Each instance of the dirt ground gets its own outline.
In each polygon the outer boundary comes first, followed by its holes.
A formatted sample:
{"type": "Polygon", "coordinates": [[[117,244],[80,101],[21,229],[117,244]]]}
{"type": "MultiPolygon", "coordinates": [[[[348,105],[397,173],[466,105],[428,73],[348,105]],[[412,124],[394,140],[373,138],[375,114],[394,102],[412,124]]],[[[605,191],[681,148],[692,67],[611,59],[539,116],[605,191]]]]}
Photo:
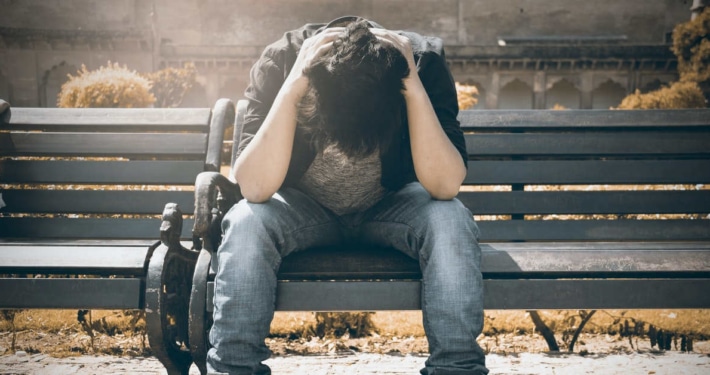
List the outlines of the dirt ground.
{"type": "MultiPolygon", "coordinates": [[[[702,375],[710,374],[710,355],[697,352],[685,353],[674,351],[663,352],[642,350],[636,351],[624,351],[613,345],[614,349],[609,353],[577,354],[553,354],[524,352],[487,355],[487,365],[493,374],[580,374],[669,375],[673,374],[702,375]]],[[[426,359],[426,355],[421,353],[402,354],[394,351],[387,354],[365,353],[360,351],[340,349],[335,351],[316,354],[286,354],[276,355],[267,361],[274,374],[292,375],[311,374],[325,375],[404,374],[416,374],[426,359]]],[[[55,358],[45,354],[30,354],[20,352],[15,354],[0,356],[0,374],[5,375],[51,375],[128,374],[165,375],[166,371],[155,357],[134,356],[84,355],[73,357],[55,358]]],[[[703,342],[696,345],[702,351],[710,351],[710,343],[703,342]]],[[[600,344],[593,338],[585,338],[591,347],[600,344]]],[[[199,375],[198,369],[193,365],[189,375],[199,375]]],[[[518,339],[518,343],[523,346],[525,339],[518,339]]],[[[323,343],[312,343],[312,345],[322,347],[323,343]]],[[[596,338],[604,342],[608,341],[603,338],[596,338]]]]}
{"type": "MultiPolygon", "coordinates": [[[[682,374],[703,375],[710,374],[710,341],[694,342],[693,353],[684,353],[676,350],[661,351],[651,348],[648,340],[630,340],[616,336],[596,334],[582,334],[576,354],[559,353],[555,354],[547,353],[544,340],[537,334],[521,335],[506,334],[493,337],[482,336],[478,343],[488,351],[487,364],[492,374],[605,374],[644,375],[682,374]]],[[[275,355],[267,362],[275,375],[318,374],[348,375],[353,374],[417,374],[426,359],[426,340],[422,337],[380,337],[376,335],[368,338],[306,339],[271,338],[266,341],[275,355]]],[[[5,347],[0,347],[0,375],[87,374],[137,374],[162,375],[167,374],[159,361],[136,348],[112,355],[65,355],[54,357],[48,354],[19,351],[13,354],[5,347]]],[[[26,343],[33,342],[35,348],[60,344],[66,340],[74,340],[78,337],[35,332],[19,339],[26,343]]],[[[139,337],[118,338],[123,346],[139,337]]],[[[200,374],[194,365],[190,370],[191,375],[200,374]]],[[[2,334],[3,343],[8,335],[2,334]]],[[[105,345],[96,341],[95,345],[105,345]]]]}
{"type": "MultiPolygon", "coordinates": [[[[573,353],[549,353],[544,339],[533,328],[525,312],[487,312],[485,333],[477,340],[487,354],[487,364],[493,374],[621,374],[626,375],[677,374],[710,375],[710,311],[658,311],[598,312],[588,327],[589,332],[581,333],[573,353]],[[691,353],[683,352],[680,337],[673,341],[670,350],[663,351],[652,345],[647,333],[651,323],[666,330],[694,336],[691,353]],[[643,334],[627,334],[636,330],[643,334]],[[625,320],[638,323],[628,325],[625,320]]],[[[14,319],[16,332],[14,351],[12,347],[13,336],[7,325],[0,327],[0,375],[21,374],[167,374],[160,362],[152,356],[146,338],[130,324],[131,316],[120,312],[95,313],[93,338],[76,323],[76,311],[27,311],[19,313],[14,319]]],[[[294,334],[311,323],[313,315],[309,313],[279,313],[272,327],[272,336],[266,340],[274,355],[268,362],[275,374],[417,374],[426,359],[428,348],[420,322],[422,316],[417,312],[374,314],[373,319],[379,331],[360,338],[343,337],[337,338],[327,336],[323,338],[294,334]]],[[[563,343],[562,330],[574,315],[561,311],[542,311],[542,316],[555,331],[558,342],[563,343]]],[[[199,374],[194,366],[189,374],[199,374]]]]}

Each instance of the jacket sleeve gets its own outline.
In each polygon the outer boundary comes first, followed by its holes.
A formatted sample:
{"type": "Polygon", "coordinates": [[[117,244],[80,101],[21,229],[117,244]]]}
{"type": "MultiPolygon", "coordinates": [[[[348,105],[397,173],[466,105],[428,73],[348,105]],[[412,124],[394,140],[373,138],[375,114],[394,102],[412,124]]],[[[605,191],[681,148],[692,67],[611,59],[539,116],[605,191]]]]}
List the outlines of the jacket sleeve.
{"type": "Polygon", "coordinates": [[[454,80],[446,61],[441,39],[428,37],[419,42],[424,44],[414,48],[422,51],[418,63],[418,73],[441,125],[449,139],[459,152],[465,164],[467,164],[468,156],[464,137],[458,119],[458,100],[454,80]]]}
{"type": "Polygon", "coordinates": [[[250,73],[250,82],[245,92],[245,96],[247,100],[247,105],[240,142],[238,146],[237,158],[250,142],[264,121],[285,79],[283,66],[278,64],[278,50],[272,46],[265,48],[265,50],[257,61],[252,67],[250,73]]]}

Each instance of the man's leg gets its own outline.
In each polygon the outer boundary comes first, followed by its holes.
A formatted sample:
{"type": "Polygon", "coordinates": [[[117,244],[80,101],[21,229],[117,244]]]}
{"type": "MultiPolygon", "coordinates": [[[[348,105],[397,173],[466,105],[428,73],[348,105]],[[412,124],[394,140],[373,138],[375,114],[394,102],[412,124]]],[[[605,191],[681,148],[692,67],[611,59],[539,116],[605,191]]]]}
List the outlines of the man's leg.
{"type": "Polygon", "coordinates": [[[341,236],[337,218],[306,195],[294,189],[284,189],[266,203],[254,204],[242,200],[227,213],[222,224],[224,239],[217,253],[218,268],[215,281],[214,312],[214,322],[209,336],[212,347],[207,354],[208,371],[234,374],[270,374],[270,369],[261,363],[271,355],[264,341],[268,334],[274,311],[277,280],[276,275],[283,257],[294,251],[313,246],[337,242],[341,236]]]}
{"type": "Polygon", "coordinates": [[[485,355],[476,340],[483,328],[483,288],[480,266],[481,251],[478,242],[479,231],[469,210],[459,200],[445,201],[433,200],[419,183],[410,183],[400,190],[386,197],[366,214],[361,228],[363,240],[397,248],[419,261],[423,276],[422,289],[422,306],[424,326],[429,344],[430,356],[421,374],[428,375],[461,374],[486,374],[485,355]]]}

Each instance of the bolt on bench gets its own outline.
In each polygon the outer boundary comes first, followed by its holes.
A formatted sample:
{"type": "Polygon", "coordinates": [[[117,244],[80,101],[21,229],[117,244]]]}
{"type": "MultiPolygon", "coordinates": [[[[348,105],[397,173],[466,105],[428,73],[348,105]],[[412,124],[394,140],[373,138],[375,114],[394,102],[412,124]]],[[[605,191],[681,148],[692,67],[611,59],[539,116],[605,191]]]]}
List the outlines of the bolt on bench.
{"type": "MultiPolygon", "coordinates": [[[[710,110],[609,111],[605,110],[529,111],[467,111],[459,113],[470,156],[468,173],[458,198],[477,216],[482,237],[485,309],[589,309],[710,308],[710,128],[710,110]],[[662,190],[646,190],[646,185],[663,185],[662,190]]],[[[352,245],[308,250],[285,257],[280,269],[276,309],[283,311],[356,311],[403,310],[420,309],[420,272],[417,262],[393,250],[352,245]]],[[[207,333],[211,323],[213,283],[215,272],[214,254],[220,242],[220,219],[240,197],[238,187],[217,172],[204,172],[196,181],[195,244],[201,251],[195,267],[189,310],[189,350],[203,375],[206,371],[207,333]]],[[[238,142],[246,102],[240,101],[236,109],[235,146],[238,142]]]]}
{"type": "Polygon", "coordinates": [[[183,248],[169,252],[159,240],[179,244],[180,237],[190,240],[190,228],[181,229],[171,205],[164,213],[165,221],[160,231],[163,208],[166,202],[174,202],[192,212],[194,205],[194,181],[199,172],[219,170],[224,129],[234,123],[234,104],[223,98],[213,108],[181,109],[78,109],[12,108],[0,113],[0,195],[5,205],[0,211],[0,309],[62,308],[67,309],[145,309],[151,349],[167,368],[182,368],[191,361],[187,349],[187,310],[192,276],[197,253],[183,248]]]}

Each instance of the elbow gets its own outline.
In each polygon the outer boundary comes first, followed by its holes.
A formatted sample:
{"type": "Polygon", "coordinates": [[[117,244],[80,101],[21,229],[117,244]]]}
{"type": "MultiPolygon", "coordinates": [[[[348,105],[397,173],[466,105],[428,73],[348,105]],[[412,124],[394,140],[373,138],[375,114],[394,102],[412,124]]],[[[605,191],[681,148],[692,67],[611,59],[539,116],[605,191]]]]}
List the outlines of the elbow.
{"type": "Polygon", "coordinates": [[[460,183],[453,181],[438,181],[432,184],[426,184],[422,183],[423,186],[431,196],[434,200],[451,200],[455,198],[458,194],[460,189],[460,183]]]}
{"type": "Polygon", "coordinates": [[[454,199],[458,195],[459,189],[456,185],[456,189],[442,188],[434,190],[430,190],[429,192],[433,199],[445,201],[454,199]]]}
{"type": "Polygon", "coordinates": [[[268,201],[274,193],[269,193],[262,190],[255,189],[257,190],[246,189],[242,186],[240,186],[242,195],[244,199],[251,203],[264,203],[268,201]]]}
{"type": "Polygon", "coordinates": [[[249,183],[250,179],[243,179],[239,182],[240,180],[238,176],[236,176],[237,182],[239,186],[242,197],[251,203],[262,203],[266,202],[276,193],[276,189],[270,189],[260,183],[255,183],[253,182],[249,183]]]}

